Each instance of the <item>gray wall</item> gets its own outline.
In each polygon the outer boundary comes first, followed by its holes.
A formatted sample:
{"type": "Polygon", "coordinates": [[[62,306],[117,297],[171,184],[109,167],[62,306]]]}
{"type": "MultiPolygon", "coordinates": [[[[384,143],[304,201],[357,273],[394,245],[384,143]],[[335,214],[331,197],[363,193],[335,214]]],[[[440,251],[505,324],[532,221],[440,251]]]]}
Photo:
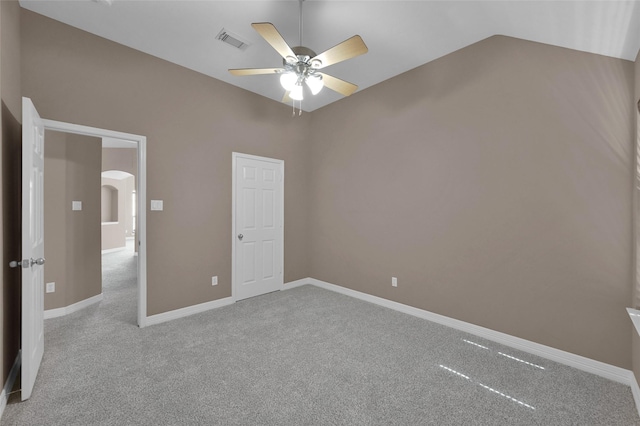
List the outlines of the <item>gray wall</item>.
{"type": "Polygon", "coordinates": [[[20,318],[21,314],[20,299],[20,268],[9,269],[8,263],[21,257],[20,247],[21,199],[21,128],[22,114],[21,110],[20,37],[20,8],[17,1],[0,1],[0,88],[1,104],[0,123],[1,127],[0,138],[1,151],[0,172],[0,179],[2,183],[2,196],[0,201],[2,220],[0,254],[2,261],[0,268],[0,304],[2,311],[0,318],[0,327],[2,335],[0,339],[0,351],[2,355],[0,366],[1,386],[5,383],[20,348],[20,318]]]}
{"type": "Polygon", "coordinates": [[[631,296],[633,116],[633,63],[505,37],[496,36],[472,45],[312,113],[312,155],[310,188],[310,267],[311,277],[427,310],[625,368],[631,368],[630,320],[625,310],[631,296]],[[391,287],[391,276],[399,277],[398,288],[391,287]]]}
{"type": "Polygon", "coordinates": [[[137,181],[137,150],[130,148],[103,148],[102,153],[102,171],[114,170],[118,170],[126,172],[136,176],[137,181]]]}
{"type": "Polygon", "coordinates": [[[66,166],[67,160],[66,156],[67,148],[66,139],[67,133],[45,131],[45,166],[44,189],[44,213],[45,258],[46,262],[44,272],[44,282],[56,282],[56,293],[45,293],[44,304],[45,310],[57,308],[66,307],[65,286],[67,279],[67,261],[66,240],[67,236],[66,227],[67,223],[66,218],[68,209],[66,191],[66,166]]]}
{"type": "Polygon", "coordinates": [[[47,131],[45,135],[45,257],[47,261],[45,269],[45,282],[56,282],[56,293],[45,293],[45,309],[61,308],[100,294],[102,290],[101,267],[101,227],[100,223],[101,203],[100,191],[101,183],[101,139],[78,135],[47,131]],[[82,211],[71,211],[72,201],[82,201],[82,211]]]}

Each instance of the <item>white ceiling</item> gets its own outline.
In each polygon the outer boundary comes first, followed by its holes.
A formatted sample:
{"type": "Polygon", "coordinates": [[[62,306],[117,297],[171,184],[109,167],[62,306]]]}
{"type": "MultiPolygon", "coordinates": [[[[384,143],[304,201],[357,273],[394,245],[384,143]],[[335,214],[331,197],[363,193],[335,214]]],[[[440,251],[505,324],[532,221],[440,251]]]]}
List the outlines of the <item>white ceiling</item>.
{"type": "MultiPolygon", "coordinates": [[[[508,1],[365,1],[305,0],[303,44],[319,53],[356,34],[363,38],[369,49],[368,54],[325,68],[325,72],[358,85],[359,91],[493,35],[504,35],[634,61],[640,47],[640,0],[628,1],[605,0],[543,1],[512,0],[508,1]]],[[[291,46],[299,45],[298,0],[275,1],[269,0],[252,1],[128,0],[87,0],[19,0],[22,7],[119,43],[150,54],[280,102],[284,91],[274,75],[236,77],[229,74],[227,68],[264,68],[282,66],[281,57],[249,26],[253,22],[272,22],[291,46]],[[251,44],[244,52],[214,39],[222,27],[247,41],[251,44]]],[[[318,96],[304,96],[303,109],[309,112],[341,99],[340,95],[325,88],[318,96]]]]}

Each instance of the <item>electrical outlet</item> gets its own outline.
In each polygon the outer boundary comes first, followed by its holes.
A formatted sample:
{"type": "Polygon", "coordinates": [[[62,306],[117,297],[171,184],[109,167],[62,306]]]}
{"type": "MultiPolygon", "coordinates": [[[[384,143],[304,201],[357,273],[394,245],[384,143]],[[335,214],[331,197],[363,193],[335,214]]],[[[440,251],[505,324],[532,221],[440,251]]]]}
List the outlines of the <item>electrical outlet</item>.
{"type": "Polygon", "coordinates": [[[398,285],[397,277],[392,277],[392,285],[393,287],[397,287],[398,285]]]}
{"type": "Polygon", "coordinates": [[[48,282],[50,283],[46,283],[46,293],[51,293],[55,292],[55,282],[48,282]]]}
{"type": "Polygon", "coordinates": [[[217,276],[213,276],[212,279],[212,286],[214,286],[218,285],[218,278],[217,276]]]}

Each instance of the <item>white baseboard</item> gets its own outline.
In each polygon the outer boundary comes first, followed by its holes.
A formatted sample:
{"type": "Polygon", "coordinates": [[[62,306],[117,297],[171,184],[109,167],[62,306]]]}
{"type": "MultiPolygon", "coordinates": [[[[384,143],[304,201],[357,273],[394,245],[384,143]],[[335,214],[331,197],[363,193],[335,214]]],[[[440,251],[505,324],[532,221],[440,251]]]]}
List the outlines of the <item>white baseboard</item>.
{"type": "Polygon", "coordinates": [[[158,324],[172,320],[181,318],[214,309],[233,304],[234,302],[232,297],[225,298],[199,304],[162,313],[153,315],[146,317],[144,327],[148,326],[158,324]]]}
{"type": "Polygon", "coordinates": [[[310,279],[311,278],[303,278],[305,279],[300,279],[298,280],[285,283],[284,284],[282,290],[287,290],[299,287],[305,285],[311,284],[310,279]]]}
{"type": "Polygon", "coordinates": [[[3,389],[0,394],[0,420],[6,407],[9,396],[14,384],[21,366],[21,355],[19,350],[13,365],[10,371],[7,379],[3,389]]]}
{"type": "MultiPolygon", "coordinates": [[[[234,303],[233,297],[226,298],[191,306],[167,312],[146,317],[143,327],[157,324],[189,316],[195,314],[218,308],[230,305],[234,303]]],[[[282,290],[286,290],[304,285],[310,284],[309,278],[303,279],[283,284],[282,290]]]]}
{"type": "MultiPolygon", "coordinates": [[[[431,312],[392,301],[311,278],[293,282],[295,287],[308,284],[356,298],[417,317],[465,332],[547,359],[630,386],[635,380],[633,373],[629,370],[537,343],[479,326],[431,312]]],[[[284,288],[292,288],[287,284],[284,288]]],[[[640,390],[638,395],[640,399],[640,390]]]]}
{"type": "Polygon", "coordinates": [[[93,304],[98,303],[103,300],[103,294],[101,293],[97,295],[73,304],[66,307],[47,310],[44,311],[44,319],[48,319],[53,318],[64,316],[70,314],[87,307],[93,304]]]}

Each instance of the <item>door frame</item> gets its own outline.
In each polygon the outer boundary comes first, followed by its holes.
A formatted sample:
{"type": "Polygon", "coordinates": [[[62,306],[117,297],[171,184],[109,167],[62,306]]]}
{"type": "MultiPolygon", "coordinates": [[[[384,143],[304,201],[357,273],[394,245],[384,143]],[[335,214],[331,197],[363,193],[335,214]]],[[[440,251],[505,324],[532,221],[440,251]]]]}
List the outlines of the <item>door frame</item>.
{"type": "Polygon", "coordinates": [[[136,182],[136,197],[138,217],[138,227],[136,231],[136,238],[138,242],[138,269],[137,273],[138,301],[138,310],[137,315],[138,325],[141,329],[147,325],[147,285],[146,228],[146,160],[147,156],[146,149],[146,136],[132,134],[98,128],[51,120],[43,119],[45,130],[69,133],[101,138],[112,138],[134,142],[137,146],[138,178],[136,182]]]}
{"type": "Polygon", "coordinates": [[[285,179],[284,170],[284,160],[277,159],[235,152],[232,152],[232,246],[232,298],[233,302],[237,302],[237,294],[236,289],[237,285],[236,266],[237,265],[236,252],[237,235],[236,228],[236,173],[237,169],[236,165],[239,158],[268,162],[276,164],[279,166],[281,177],[279,184],[279,189],[281,193],[280,202],[278,207],[281,213],[280,218],[280,230],[278,236],[281,242],[279,251],[280,263],[280,272],[282,283],[279,290],[284,289],[284,183],[285,179]]]}

